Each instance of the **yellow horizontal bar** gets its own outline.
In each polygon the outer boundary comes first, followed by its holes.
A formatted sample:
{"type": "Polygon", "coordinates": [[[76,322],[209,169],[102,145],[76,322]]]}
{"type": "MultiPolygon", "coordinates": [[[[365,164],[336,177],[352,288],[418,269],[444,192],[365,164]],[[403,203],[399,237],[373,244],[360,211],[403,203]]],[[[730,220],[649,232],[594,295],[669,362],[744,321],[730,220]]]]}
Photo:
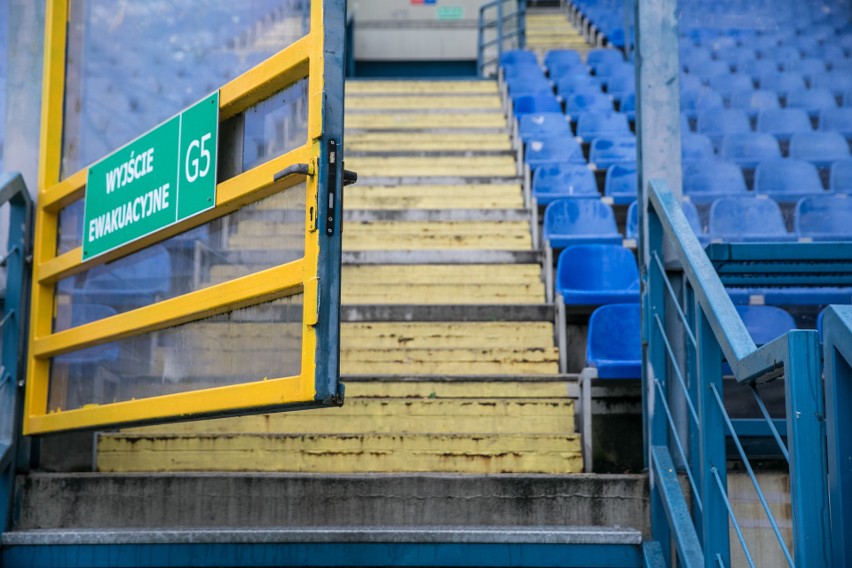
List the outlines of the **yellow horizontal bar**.
{"type": "Polygon", "coordinates": [[[310,33],[263,62],[222,86],[220,90],[220,120],[225,120],[264,100],[276,92],[293,83],[308,76],[311,49],[315,42],[322,42],[322,35],[310,33]]]}
{"type": "Polygon", "coordinates": [[[276,299],[299,292],[305,279],[314,276],[305,274],[305,260],[301,259],[292,262],[133,310],[42,337],[36,337],[32,344],[32,355],[38,358],[45,358],[130,336],[174,326],[213,315],[276,299]]]}
{"type": "Polygon", "coordinates": [[[42,207],[49,212],[56,212],[76,201],[84,197],[87,178],[88,168],[84,168],[54,185],[44,190],[39,197],[42,207]]]}
{"type": "Polygon", "coordinates": [[[27,415],[24,420],[24,435],[34,435],[67,430],[90,428],[107,424],[111,425],[182,419],[187,419],[197,415],[253,410],[289,404],[314,403],[315,390],[311,393],[302,392],[300,384],[311,380],[298,377],[286,377],[228,386],[128,401],[38,415],[27,415]]]}
{"type": "Polygon", "coordinates": [[[140,250],[173,236],[233,212],[246,205],[264,198],[305,181],[305,176],[295,175],[273,184],[273,175],[293,163],[309,163],[317,156],[319,149],[317,145],[307,144],[264,164],[218,184],[216,196],[216,207],[95,258],[82,261],[82,248],[78,247],[63,254],[44,261],[35,267],[34,278],[40,283],[49,284],[61,279],[81,272],[140,250]]]}

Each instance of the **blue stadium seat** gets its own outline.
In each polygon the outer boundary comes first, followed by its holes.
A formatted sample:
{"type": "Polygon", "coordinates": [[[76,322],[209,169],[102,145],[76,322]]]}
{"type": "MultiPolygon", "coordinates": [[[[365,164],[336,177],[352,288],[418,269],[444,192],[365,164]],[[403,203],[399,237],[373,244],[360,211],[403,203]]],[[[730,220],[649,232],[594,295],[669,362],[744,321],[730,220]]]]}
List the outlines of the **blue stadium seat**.
{"type": "Polygon", "coordinates": [[[843,73],[832,71],[832,72],[817,74],[812,79],[812,83],[815,88],[826,89],[830,91],[837,97],[841,97],[845,91],[852,90],[852,75],[847,73],[843,73]]]}
{"type": "Polygon", "coordinates": [[[751,197],[726,197],[715,200],[710,208],[709,225],[709,233],[713,242],[782,242],[795,240],[795,236],[787,232],[781,210],[777,203],[770,199],[762,199],[751,197]]]}
{"type": "Polygon", "coordinates": [[[596,308],[590,319],[588,329],[586,360],[588,366],[596,368],[598,379],[641,379],[641,324],[639,304],[610,304],[596,308]]]}
{"type": "Polygon", "coordinates": [[[635,121],[636,113],[636,102],[635,93],[625,96],[621,101],[620,105],[619,110],[627,116],[629,121],[635,121]]]}
{"type": "Polygon", "coordinates": [[[750,76],[738,74],[732,74],[728,75],[718,75],[711,78],[708,85],[716,92],[721,95],[725,102],[730,102],[734,93],[745,91],[754,91],[754,85],[750,76]]]}
{"type": "Polygon", "coordinates": [[[852,193],[852,159],[845,159],[836,161],[832,164],[830,178],[830,186],[833,191],[844,193],[852,193]]]}
{"type": "Polygon", "coordinates": [[[704,84],[708,84],[712,78],[719,76],[729,77],[731,74],[730,66],[726,62],[713,60],[696,62],[690,69],[688,73],[700,77],[704,84]]]}
{"type": "Polygon", "coordinates": [[[825,109],[820,113],[819,128],[824,131],[834,131],[844,136],[848,140],[852,140],[852,108],[846,107],[838,108],[825,109]]]}
{"type": "Polygon", "coordinates": [[[537,64],[518,64],[504,68],[503,73],[504,81],[509,82],[522,78],[532,80],[542,79],[546,80],[543,70],[537,64]]]}
{"type": "Polygon", "coordinates": [[[811,122],[806,112],[802,109],[779,109],[767,109],[762,111],[758,114],[757,127],[757,131],[772,135],[780,141],[789,141],[794,134],[801,133],[808,133],[813,131],[811,122]]]}
{"type": "Polygon", "coordinates": [[[576,50],[562,49],[554,49],[547,52],[544,58],[544,65],[549,69],[555,64],[583,65],[581,56],[576,50]]]}
{"type": "Polygon", "coordinates": [[[683,183],[684,194],[694,203],[709,203],[717,198],[732,195],[747,195],[746,183],[740,167],[732,163],[712,159],[691,164],[684,168],[683,183]]]}
{"type": "Polygon", "coordinates": [[[748,304],[735,307],[756,346],[762,346],[791,330],[796,329],[795,321],[789,313],[782,309],[774,306],[759,305],[749,306],[748,304]]]}
{"type": "Polygon", "coordinates": [[[783,65],[785,72],[797,72],[808,78],[811,78],[826,71],[826,65],[824,60],[815,58],[802,58],[804,59],[794,60],[788,62],[784,62],[783,65]]]}
{"type": "Polygon", "coordinates": [[[730,97],[730,107],[744,110],[750,118],[754,118],[758,116],[761,111],[772,109],[780,109],[780,102],[778,96],[774,91],[759,89],[750,89],[746,90],[733,92],[730,97]]]}
{"type": "Polygon", "coordinates": [[[611,244],[620,245],[622,241],[622,236],[617,230],[614,214],[611,207],[599,200],[587,199],[562,199],[550,203],[545,210],[543,228],[543,239],[552,249],[560,249],[579,244],[611,244]]]}
{"type": "Polygon", "coordinates": [[[549,81],[542,76],[518,76],[507,79],[506,83],[508,92],[513,101],[522,96],[544,96],[552,93],[552,87],[549,81]]]}
{"type": "Polygon", "coordinates": [[[635,77],[635,69],[633,64],[623,61],[618,62],[608,63],[603,63],[597,66],[595,74],[598,77],[602,78],[605,83],[611,78],[624,76],[631,77],[635,77]]]}
{"type": "Polygon", "coordinates": [[[623,54],[619,51],[615,49],[594,49],[589,51],[587,58],[587,64],[594,70],[600,65],[610,63],[623,62],[624,60],[623,54]]]}
{"type": "Polygon", "coordinates": [[[715,52],[715,58],[725,62],[734,70],[740,72],[745,62],[757,59],[756,49],[752,47],[727,47],[719,50],[715,52]]]}
{"type": "Polygon", "coordinates": [[[852,199],[827,196],[801,198],[796,207],[796,213],[794,222],[795,232],[800,239],[809,239],[817,241],[852,241],[852,199]]]}
{"type": "Polygon", "coordinates": [[[538,61],[534,52],[525,50],[518,49],[514,50],[509,50],[502,53],[499,59],[500,66],[511,66],[519,64],[538,64],[538,61]]]}
{"type": "Polygon", "coordinates": [[[806,88],[804,77],[801,74],[792,72],[777,72],[764,74],[760,76],[758,82],[761,89],[771,90],[776,92],[782,97],[786,97],[790,92],[806,88]]]}
{"type": "Polygon", "coordinates": [[[593,172],[584,164],[554,164],[539,167],[535,170],[532,182],[532,196],[538,205],[545,206],[558,199],[572,197],[584,197],[599,198],[600,196],[593,172]]]}
{"type": "MultiPolygon", "coordinates": [[[[696,207],[692,202],[685,200],[680,204],[686,217],[702,246],[706,246],[709,242],[709,237],[703,230],[699,214],[696,207]]],[[[626,229],[626,238],[634,240],[638,239],[638,203],[635,201],[630,204],[627,212],[626,229]]]]}
{"type": "Polygon", "coordinates": [[[629,136],[601,137],[594,140],[591,145],[589,155],[589,163],[594,165],[597,169],[602,170],[608,169],[611,165],[630,163],[635,164],[636,160],[636,137],[631,135],[629,136]]]}
{"type": "Polygon", "coordinates": [[[759,194],[764,194],[782,203],[794,203],[803,197],[824,194],[824,190],[816,167],[808,161],[781,158],[762,162],[756,169],[754,182],[755,192],[759,194]]]}
{"type": "Polygon", "coordinates": [[[605,111],[613,109],[612,101],[608,96],[602,93],[596,93],[594,94],[576,94],[569,97],[566,104],[566,114],[570,116],[572,121],[576,121],[582,113],[596,111],[605,111]]]}
{"type": "Polygon", "coordinates": [[[607,93],[617,101],[621,101],[625,97],[631,94],[635,94],[635,77],[631,75],[627,76],[618,76],[610,77],[607,82],[607,93]]]}
{"type": "Polygon", "coordinates": [[[696,134],[683,129],[682,124],[681,141],[681,150],[682,160],[684,163],[693,162],[711,159],[714,157],[714,151],[713,144],[709,137],[703,134],[696,134]]]}
{"type": "Polygon", "coordinates": [[[553,94],[542,94],[538,95],[524,95],[513,100],[513,114],[517,117],[527,114],[554,113],[561,113],[561,106],[553,94]]]}
{"type": "Polygon", "coordinates": [[[769,134],[749,132],[747,133],[736,133],[727,135],[723,138],[720,153],[720,157],[724,160],[733,162],[744,168],[754,168],[762,161],[781,157],[780,147],[776,138],[769,134]]]}
{"type": "Polygon", "coordinates": [[[777,73],[779,70],[778,62],[774,60],[760,59],[755,59],[753,60],[743,62],[738,68],[738,72],[742,74],[746,74],[750,76],[755,80],[762,76],[769,74],[777,73]]]}
{"type": "Polygon", "coordinates": [[[833,162],[851,157],[849,147],[844,137],[836,132],[812,132],[795,134],[791,139],[789,153],[791,157],[809,161],[820,167],[830,167],[833,162]]]}
{"type": "Polygon", "coordinates": [[[557,94],[567,101],[572,95],[579,94],[585,95],[602,93],[602,87],[599,79],[589,75],[571,75],[558,78],[556,85],[557,94]]]}
{"type": "Polygon", "coordinates": [[[633,252],[620,246],[592,244],[571,246],[560,253],[557,265],[555,283],[557,293],[561,295],[566,305],[598,305],[639,302],[640,285],[638,268],[633,252]]]}
{"type": "Polygon", "coordinates": [[[520,116],[518,131],[520,137],[524,142],[533,137],[554,136],[571,136],[572,134],[569,123],[566,118],[562,113],[539,113],[537,114],[528,114],[520,116]]]}
{"type": "Polygon", "coordinates": [[[548,67],[548,74],[551,79],[558,80],[564,77],[574,76],[588,74],[588,70],[582,63],[578,64],[557,62],[548,67]]]}
{"type": "Polygon", "coordinates": [[[682,49],[680,58],[681,66],[689,73],[702,63],[712,61],[712,54],[711,49],[699,47],[693,47],[686,49],[682,49]]]}
{"type": "Polygon", "coordinates": [[[109,264],[99,265],[89,271],[82,287],[75,290],[75,301],[80,301],[84,303],[105,305],[120,311],[137,308],[151,303],[170,294],[172,285],[171,259],[167,249],[159,245],[138,252],[131,256],[109,264]]]}
{"type": "Polygon", "coordinates": [[[801,59],[801,54],[798,48],[791,45],[781,45],[770,50],[759,50],[760,58],[769,59],[773,59],[781,65],[785,65],[796,60],[801,59]]]}
{"type": "Polygon", "coordinates": [[[692,119],[697,117],[699,112],[709,109],[723,107],[724,102],[721,96],[714,91],[708,88],[703,88],[699,90],[682,91],[681,96],[681,108],[688,118],[692,119]]]}
{"type": "Polygon", "coordinates": [[[608,111],[592,111],[584,113],[580,116],[577,125],[577,135],[584,140],[591,140],[603,136],[631,135],[628,119],[624,114],[610,110],[608,111]]]}
{"type": "Polygon", "coordinates": [[[736,133],[746,133],[751,132],[751,126],[748,117],[744,111],[740,109],[734,109],[716,108],[702,111],[698,114],[697,125],[697,131],[708,136],[714,143],[718,147],[722,139],[726,135],[736,133]]]}
{"type": "Polygon", "coordinates": [[[680,76],[680,91],[681,93],[692,90],[700,90],[703,88],[703,84],[700,78],[696,76],[682,73],[680,76]]]}
{"type": "Polygon", "coordinates": [[[610,166],[607,170],[605,181],[605,196],[610,197],[615,205],[626,205],[637,198],[638,185],[637,174],[637,167],[635,163],[619,164],[610,166]]]}
{"type": "Polygon", "coordinates": [[[525,142],[524,162],[533,170],[540,166],[558,163],[569,163],[586,164],[582,149],[577,141],[569,136],[549,136],[545,137],[533,137],[525,142]]]}
{"type": "Polygon", "coordinates": [[[806,111],[810,117],[817,117],[823,110],[835,108],[838,105],[835,97],[828,89],[799,89],[788,92],[787,103],[787,108],[800,108],[806,111]]]}

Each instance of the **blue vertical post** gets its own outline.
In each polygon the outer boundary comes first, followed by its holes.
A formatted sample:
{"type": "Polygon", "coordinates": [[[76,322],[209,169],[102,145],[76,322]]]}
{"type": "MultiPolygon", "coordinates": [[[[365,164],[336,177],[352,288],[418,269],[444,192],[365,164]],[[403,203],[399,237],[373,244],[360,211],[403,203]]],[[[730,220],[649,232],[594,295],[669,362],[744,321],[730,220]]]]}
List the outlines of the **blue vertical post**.
{"type": "Polygon", "coordinates": [[[7,531],[11,521],[14,479],[17,456],[17,440],[20,428],[20,394],[22,390],[19,385],[25,355],[26,319],[28,283],[26,266],[29,249],[32,208],[31,198],[19,173],[0,174],[0,204],[10,203],[9,230],[6,255],[6,289],[2,320],[2,356],[0,360],[0,439],[0,533],[7,531]]]}
{"type": "Polygon", "coordinates": [[[485,76],[483,63],[484,57],[484,7],[480,7],[479,11],[478,20],[477,43],[478,48],[477,51],[477,73],[481,76],[485,76]]]}
{"type": "MultiPolygon", "coordinates": [[[[656,387],[656,378],[660,379],[666,392],[668,384],[666,354],[664,344],[655,323],[656,316],[665,321],[665,292],[663,275],[652,265],[645,275],[642,314],[642,340],[643,432],[645,463],[647,467],[654,467],[650,456],[653,446],[668,446],[668,437],[666,416],[661,403],[656,401],[661,396],[656,387]]],[[[671,531],[660,492],[652,481],[650,491],[651,527],[653,539],[660,543],[665,558],[671,559],[671,531]]],[[[648,211],[648,240],[650,248],[649,254],[663,255],[663,228],[655,211],[648,211]]],[[[649,479],[654,479],[653,472],[649,479]]]]}
{"type": "MultiPolygon", "coordinates": [[[[687,449],[689,462],[687,466],[697,481],[701,475],[700,450],[700,428],[691,420],[687,419],[688,431],[687,449]]],[[[689,398],[693,401],[699,401],[697,347],[687,341],[686,360],[686,376],[689,398]]],[[[688,280],[684,278],[684,311],[687,321],[686,325],[696,337],[697,321],[696,311],[698,307],[693,289],[688,280]]],[[[701,511],[694,506],[692,514],[697,534],[701,535],[703,530],[703,521],[701,511]]]]}
{"type": "Polygon", "coordinates": [[[726,474],[726,428],[723,415],[715,396],[722,397],[722,352],[710,324],[700,306],[696,305],[697,332],[698,402],[699,406],[701,471],[699,481],[703,511],[701,538],[706,567],[717,566],[716,555],[720,555],[724,566],[730,566],[729,520],[724,498],[713,474],[719,475],[723,488],[727,493],[726,474]]]}
{"type": "Polygon", "coordinates": [[[520,49],[525,49],[526,45],[526,23],[525,19],[526,15],[526,0],[518,0],[518,32],[519,36],[518,45],[520,49]]]}
{"type": "Polygon", "coordinates": [[[852,315],[852,306],[830,306],[825,313],[823,321],[824,341],[826,421],[827,425],[828,466],[832,547],[832,564],[836,566],[849,566],[852,562],[852,539],[848,535],[852,534],[852,411],[852,315]]]}
{"type": "Polygon", "coordinates": [[[499,67],[499,62],[503,52],[503,0],[498,0],[497,5],[496,37],[498,49],[497,58],[499,67]]]}
{"type": "Polygon", "coordinates": [[[827,459],[825,445],[821,442],[826,437],[820,345],[817,331],[790,331],[787,336],[787,360],[785,364],[785,390],[787,425],[787,442],[790,459],[789,466],[793,536],[795,562],[797,566],[830,566],[830,529],[828,515],[828,498],[827,459]]]}

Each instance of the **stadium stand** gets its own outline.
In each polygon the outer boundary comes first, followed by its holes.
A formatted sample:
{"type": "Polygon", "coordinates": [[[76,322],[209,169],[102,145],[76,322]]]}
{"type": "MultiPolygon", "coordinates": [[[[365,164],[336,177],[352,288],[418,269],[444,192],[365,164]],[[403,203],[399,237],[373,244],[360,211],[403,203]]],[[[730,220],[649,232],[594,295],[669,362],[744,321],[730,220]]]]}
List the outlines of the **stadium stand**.
{"type": "Polygon", "coordinates": [[[788,233],[780,207],[776,202],[770,199],[761,199],[748,196],[744,197],[725,197],[716,199],[712,204],[709,215],[709,232],[712,242],[778,242],[795,240],[795,235],[788,233]]]}
{"type": "Polygon", "coordinates": [[[586,358],[588,367],[595,368],[599,379],[640,379],[641,373],[640,304],[611,304],[596,308],[589,321],[586,358]]]}

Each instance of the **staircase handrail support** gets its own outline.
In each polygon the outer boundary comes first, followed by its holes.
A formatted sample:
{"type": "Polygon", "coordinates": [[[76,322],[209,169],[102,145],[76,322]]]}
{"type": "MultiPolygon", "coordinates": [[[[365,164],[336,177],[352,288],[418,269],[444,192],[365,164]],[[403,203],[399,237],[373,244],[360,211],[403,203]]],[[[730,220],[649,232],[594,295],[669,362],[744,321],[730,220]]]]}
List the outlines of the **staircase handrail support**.
{"type": "Polygon", "coordinates": [[[496,67],[499,63],[500,57],[504,51],[504,44],[507,40],[517,37],[517,48],[522,50],[525,46],[525,30],[526,0],[493,0],[479,7],[478,21],[477,52],[477,73],[483,77],[496,75],[496,67]],[[486,49],[496,45],[497,49],[496,57],[486,59],[486,49]],[[516,4],[515,10],[507,14],[503,8],[506,3],[516,4]],[[514,28],[508,31],[504,29],[506,22],[516,21],[514,28]],[[494,29],[495,37],[487,39],[485,37],[486,30],[494,29]],[[494,74],[486,74],[486,67],[495,66],[494,74]],[[496,10],[496,14],[492,19],[488,19],[491,10],[496,10]]]}
{"type": "Polygon", "coordinates": [[[667,535],[675,533],[675,542],[688,542],[678,531],[694,531],[702,545],[703,559],[685,557],[683,550],[676,550],[684,566],[730,564],[729,518],[749,563],[753,564],[727,493],[726,464],[726,434],[732,438],[789,566],[831,565],[829,527],[826,446],[814,440],[826,440],[819,337],[816,331],[794,330],[761,347],[757,348],[712,264],[688,222],[676,198],[664,181],[650,180],[648,196],[648,265],[643,276],[643,348],[645,360],[643,379],[646,414],[646,438],[649,467],[653,468],[652,453],[664,449],[685,473],[692,488],[692,527],[672,526],[663,514],[672,516],[671,508],[687,502],[662,502],[660,509],[653,505],[666,497],[659,492],[652,496],[652,525],[656,540],[665,540],[667,535]],[[787,546],[722,401],[722,355],[739,383],[751,386],[774,438],[789,458],[793,545],[787,546]],[[756,385],[779,377],[785,380],[787,436],[786,448],[758,394],[756,385]],[[682,323],[688,371],[682,371],[668,330],[667,316],[682,323]],[[683,310],[666,273],[673,264],[683,273],[686,304],[683,310]],[[678,421],[671,407],[681,407],[685,418],[678,421]],[[667,306],[674,304],[677,313],[666,314],[667,306]],[[663,253],[663,241],[671,244],[663,253]]]}

